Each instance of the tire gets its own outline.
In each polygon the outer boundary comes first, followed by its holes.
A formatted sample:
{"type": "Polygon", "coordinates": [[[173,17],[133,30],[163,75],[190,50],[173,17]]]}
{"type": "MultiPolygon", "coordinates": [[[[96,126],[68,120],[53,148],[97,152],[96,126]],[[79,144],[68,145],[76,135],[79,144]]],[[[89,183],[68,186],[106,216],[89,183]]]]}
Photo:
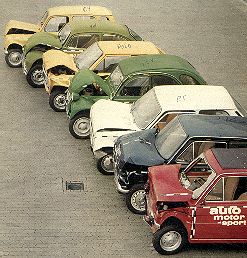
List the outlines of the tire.
{"type": "Polygon", "coordinates": [[[69,130],[72,136],[78,139],[85,139],[89,138],[90,130],[90,122],[89,113],[82,113],[84,114],[79,114],[74,117],[74,118],[70,120],[69,125],[69,130]]]}
{"type": "Polygon", "coordinates": [[[66,96],[65,89],[58,88],[53,90],[49,97],[49,104],[52,109],[57,112],[65,112],[66,108],[66,96]]]}
{"type": "Polygon", "coordinates": [[[161,254],[166,255],[174,254],[180,252],[183,248],[184,246],[187,242],[187,234],[184,228],[172,225],[168,225],[163,227],[156,232],[153,237],[153,245],[156,251],[161,254]]]}
{"type": "Polygon", "coordinates": [[[9,67],[16,68],[22,67],[22,65],[23,53],[21,49],[10,49],[6,55],[5,56],[5,60],[9,67]]]}
{"type": "Polygon", "coordinates": [[[144,184],[139,184],[132,186],[130,190],[126,195],[126,204],[129,210],[136,214],[140,214],[142,215],[146,214],[145,195],[144,184]]]}
{"type": "Polygon", "coordinates": [[[26,76],[27,81],[31,87],[32,86],[34,88],[40,88],[44,87],[45,77],[43,71],[42,65],[40,64],[36,64],[38,65],[34,65],[28,72],[26,76]]]}
{"type": "Polygon", "coordinates": [[[97,168],[101,174],[102,173],[104,175],[112,175],[114,174],[113,165],[113,159],[112,154],[107,154],[109,155],[106,155],[97,160],[97,168]],[[108,168],[107,166],[108,164],[108,168]]]}

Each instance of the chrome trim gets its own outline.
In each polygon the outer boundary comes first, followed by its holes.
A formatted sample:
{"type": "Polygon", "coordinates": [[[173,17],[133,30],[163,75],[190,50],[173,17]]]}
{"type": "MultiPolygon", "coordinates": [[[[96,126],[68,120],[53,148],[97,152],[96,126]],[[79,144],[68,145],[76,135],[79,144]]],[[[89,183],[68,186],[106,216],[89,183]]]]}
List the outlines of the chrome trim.
{"type": "Polygon", "coordinates": [[[129,190],[123,189],[120,184],[119,184],[117,175],[116,170],[114,167],[114,181],[116,185],[117,190],[121,193],[126,194],[130,191],[129,190]]]}

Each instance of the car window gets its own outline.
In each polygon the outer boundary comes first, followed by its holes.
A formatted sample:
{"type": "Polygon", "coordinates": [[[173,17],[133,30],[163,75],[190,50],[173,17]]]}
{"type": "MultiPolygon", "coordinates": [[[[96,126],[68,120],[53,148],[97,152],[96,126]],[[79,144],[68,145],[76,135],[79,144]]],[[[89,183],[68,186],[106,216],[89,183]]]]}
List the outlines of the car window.
{"type": "Polygon", "coordinates": [[[225,142],[216,142],[218,143],[211,141],[197,141],[192,143],[177,157],[176,162],[184,164],[185,163],[189,163],[198,156],[205,151],[213,147],[224,148],[228,147],[227,146],[225,142]]]}
{"type": "Polygon", "coordinates": [[[114,34],[103,34],[102,40],[105,41],[114,41],[129,40],[123,36],[114,34]]]}
{"type": "Polygon", "coordinates": [[[227,113],[229,112],[227,112],[223,110],[201,110],[200,109],[199,114],[210,115],[226,116],[230,115],[227,113]]]}
{"type": "Polygon", "coordinates": [[[197,80],[190,76],[185,74],[181,74],[179,78],[183,85],[200,85],[200,84],[197,80]]]}
{"type": "Polygon", "coordinates": [[[230,176],[232,177],[225,177],[219,180],[213,188],[208,194],[205,199],[205,200],[210,201],[243,201],[243,200],[247,201],[247,177],[236,177],[230,176]]]}
{"type": "Polygon", "coordinates": [[[152,87],[162,85],[175,85],[179,84],[175,79],[167,75],[153,75],[152,78],[152,87]]]}
{"type": "Polygon", "coordinates": [[[150,80],[149,76],[148,76],[140,75],[142,76],[137,76],[133,79],[127,81],[122,88],[120,95],[131,96],[140,96],[145,94],[148,90],[150,84],[150,80]]]}
{"type": "Polygon", "coordinates": [[[104,72],[111,73],[115,68],[121,59],[122,60],[127,58],[130,56],[108,56],[104,58],[105,59],[101,61],[95,69],[96,70],[99,72],[104,72]]]}
{"type": "Polygon", "coordinates": [[[85,16],[80,16],[76,15],[78,16],[73,16],[72,19],[74,21],[79,21],[86,20],[95,19],[95,17],[93,16],[83,15],[85,16]]]}
{"type": "Polygon", "coordinates": [[[44,30],[47,32],[58,32],[63,26],[64,25],[68,22],[68,17],[64,16],[58,16],[56,17],[52,17],[48,22],[44,30]]]}
{"type": "Polygon", "coordinates": [[[97,41],[99,40],[99,35],[95,34],[85,34],[83,35],[78,35],[72,36],[67,46],[69,47],[78,48],[87,48],[97,41]]]}

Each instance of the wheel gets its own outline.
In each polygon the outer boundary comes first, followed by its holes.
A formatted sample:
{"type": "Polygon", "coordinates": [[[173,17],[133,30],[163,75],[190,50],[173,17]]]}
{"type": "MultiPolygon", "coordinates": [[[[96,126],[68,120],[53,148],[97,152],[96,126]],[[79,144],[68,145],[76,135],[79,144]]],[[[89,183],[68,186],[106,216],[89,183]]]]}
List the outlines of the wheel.
{"type": "Polygon", "coordinates": [[[144,184],[139,184],[132,186],[130,190],[126,195],[126,204],[129,210],[136,214],[140,214],[143,215],[146,213],[145,196],[144,184]]]}
{"type": "Polygon", "coordinates": [[[6,55],[5,56],[5,60],[8,65],[13,68],[18,68],[22,66],[23,53],[21,49],[10,49],[6,55]]]}
{"type": "Polygon", "coordinates": [[[66,94],[64,89],[59,88],[57,89],[56,89],[50,94],[49,99],[49,104],[52,109],[57,112],[64,112],[66,108],[66,94]]]}
{"type": "Polygon", "coordinates": [[[89,138],[90,130],[90,121],[88,112],[83,114],[79,114],[77,115],[72,119],[70,120],[69,125],[69,130],[72,136],[78,139],[84,139],[89,138]]]}
{"type": "Polygon", "coordinates": [[[37,88],[44,87],[45,76],[43,72],[43,69],[41,64],[37,64],[39,65],[34,65],[28,72],[26,76],[26,78],[29,84],[30,85],[34,88],[37,88]]]}
{"type": "Polygon", "coordinates": [[[185,230],[183,227],[179,227],[172,225],[168,225],[163,227],[156,232],[153,237],[153,245],[155,249],[158,253],[167,255],[172,254],[178,253],[184,246],[187,242],[187,235],[185,230]]]}
{"type": "Polygon", "coordinates": [[[105,175],[110,175],[114,174],[113,165],[113,159],[112,154],[109,154],[104,156],[99,159],[98,158],[97,164],[97,168],[99,171],[100,172],[105,175]]]}

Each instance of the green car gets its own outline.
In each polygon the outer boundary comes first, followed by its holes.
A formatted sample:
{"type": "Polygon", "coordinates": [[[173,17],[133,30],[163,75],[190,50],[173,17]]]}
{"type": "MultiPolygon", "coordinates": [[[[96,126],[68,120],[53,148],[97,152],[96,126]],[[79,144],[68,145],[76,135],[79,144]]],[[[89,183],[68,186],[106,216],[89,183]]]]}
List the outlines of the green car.
{"type": "MultiPolygon", "coordinates": [[[[155,86],[164,85],[193,85],[203,85],[207,83],[189,62],[182,58],[174,55],[161,54],[159,55],[149,55],[133,57],[125,59],[119,62],[117,66],[105,81],[92,71],[85,69],[80,70],[73,78],[67,92],[67,102],[66,111],[70,119],[69,126],[70,133],[77,139],[88,138],[90,129],[90,108],[98,99],[109,99],[124,102],[133,102],[146,93],[150,89],[155,86]]],[[[105,112],[102,109],[102,114],[105,112]]]]}
{"type": "Polygon", "coordinates": [[[128,40],[135,41],[141,41],[142,38],[125,25],[124,25],[109,21],[93,20],[80,20],[67,23],[58,33],[58,35],[53,35],[47,32],[43,32],[37,33],[30,37],[24,46],[23,71],[29,84],[33,87],[40,87],[44,86],[45,77],[43,73],[42,64],[43,64],[42,57],[43,53],[51,49],[58,49],[71,54],[78,54],[87,48],[95,42],[100,40],[103,41],[128,40]]]}

